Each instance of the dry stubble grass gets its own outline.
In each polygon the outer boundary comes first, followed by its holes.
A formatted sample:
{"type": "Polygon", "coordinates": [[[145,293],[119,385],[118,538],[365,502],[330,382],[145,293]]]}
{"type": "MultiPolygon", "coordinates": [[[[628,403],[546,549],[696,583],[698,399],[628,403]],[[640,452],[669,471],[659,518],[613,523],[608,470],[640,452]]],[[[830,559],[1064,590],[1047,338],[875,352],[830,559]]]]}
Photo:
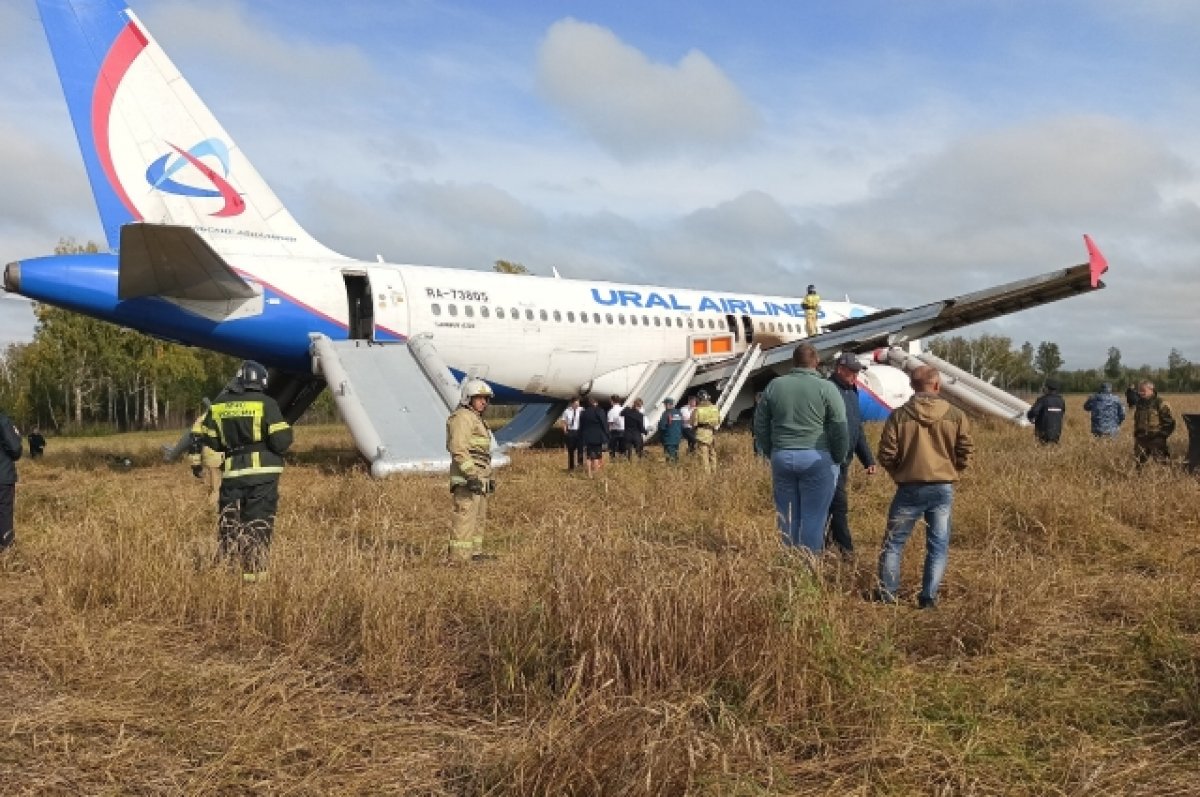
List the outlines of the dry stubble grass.
{"type": "MultiPolygon", "coordinates": [[[[490,565],[456,570],[440,564],[449,504],[443,477],[369,481],[340,430],[304,428],[286,475],[270,582],[248,587],[209,564],[215,547],[212,517],[185,466],[157,464],[159,436],[52,442],[45,461],[23,464],[18,503],[19,549],[0,560],[0,783],[5,794],[736,794],[1196,794],[1200,780],[1200,484],[1179,472],[1130,473],[1128,436],[1111,445],[1090,440],[1076,400],[1063,446],[1038,450],[1026,432],[994,424],[978,428],[978,466],[960,488],[943,606],[931,613],[864,602],[892,486],[856,470],[851,503],[861,559],[857,568],[827,562],[818,579],[775,544],[766,471],[750,457],[744,434],[724,435],[720,477],[654,461],[610,467],[596,482],[565,475],[557,450],[518,453],[493,504],[490,544],[502,557],[490,565]],[[133,467],[111,466],[112,453],[130,457],[133,467]]],[[[920,535],[905,558],[905,583],[912,590],[920,577],[920,535]]],[[[1176,410],[1200,409],[1200,400],[1180,397],[1176,410]]]]}

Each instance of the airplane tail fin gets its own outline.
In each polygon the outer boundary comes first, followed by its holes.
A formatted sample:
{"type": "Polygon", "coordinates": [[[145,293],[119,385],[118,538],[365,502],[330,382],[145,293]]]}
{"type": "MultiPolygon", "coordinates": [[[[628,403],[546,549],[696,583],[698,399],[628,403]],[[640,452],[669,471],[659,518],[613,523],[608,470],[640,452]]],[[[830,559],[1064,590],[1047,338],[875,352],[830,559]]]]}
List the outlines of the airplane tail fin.
{"type": "Polygon", "coordinates": [[[36,0],[55,62],[110,248],[119,247],[121,225],[137,221],[183,225],[196,229],[218,253],[229,255],[248,254],[339,257],[310,236],[288,212],[123,0],[36,0]]]}

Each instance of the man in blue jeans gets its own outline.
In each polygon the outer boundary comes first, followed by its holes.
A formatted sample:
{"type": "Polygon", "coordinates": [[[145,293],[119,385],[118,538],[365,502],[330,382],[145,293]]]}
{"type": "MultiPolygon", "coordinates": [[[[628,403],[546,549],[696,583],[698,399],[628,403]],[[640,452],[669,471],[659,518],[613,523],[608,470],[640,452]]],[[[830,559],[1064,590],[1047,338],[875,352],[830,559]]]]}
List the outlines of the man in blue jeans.
{"type": "Polygon", "coordinates": [[[939,587],[945,571],[951,534],[951,514],[955,482],[968,466],[974,448],[966,415],[940,397],[940,375],[936,369],[923,365],[911,373],[911,385],[915,393],[906,404],[892,412],[883,428],[877,459],[897,484],[897,491],[889,509],[887,527],[879,561],[879,588],[873,597],[885,603],[894,603],[899,589],[901,553],[917,521],[923,517],[926,523],[926,550],[921,591],[917,600],[921,609],[936,606],[939,587]]]}
{"type": "Polygon", "coordinates": [[[847,457],[849,440],[844,402],[836,387],[818,373],[819,354],[811,344],[799,344],[793,354],[793,370],[773,380],[762,394],[754,418],[754,436],[758,447],[771,462],[773,493],[778,525],[785,544],[802,548],[814,554],[820,554],[824,547],[824,530],[835,488],[840,464],[847,457]]]}

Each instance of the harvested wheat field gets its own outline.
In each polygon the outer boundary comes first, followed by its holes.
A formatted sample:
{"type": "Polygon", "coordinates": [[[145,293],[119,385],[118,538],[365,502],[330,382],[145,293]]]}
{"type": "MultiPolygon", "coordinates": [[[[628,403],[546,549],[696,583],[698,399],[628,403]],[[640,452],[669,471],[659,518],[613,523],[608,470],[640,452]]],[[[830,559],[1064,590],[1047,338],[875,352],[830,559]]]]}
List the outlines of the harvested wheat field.
{"type": "MultiPolygon", "coordinates": [[[[855,468],[851,499],[859,565],[826,560],[817,576],[776,543],[766,468],[752,458],[745,432],[721,436],[722,473],[707,479],[691,461],[670,469],[660,458],[609,467],[597,481],[567,475],[558,450],[518,452],[492,504],[490,545],[500,560],[462,569],[441,565],[450,502],[443,476],[371,481],[339,428],[301,426],[285,477],[269,582],[249,585],[212,566],[215,522],[186,466],[158,461],[163,435],[51,441],[45,460],[21,463],[15,550],[0,558],[0,787],[4,795],[342,795],[956,795],[1200,795],[1200,480],[1177,470],[1131,471],[1129,429],[1113,444],[1092,441],[1075,398],[1063,446],[1037,449],[1030,432],[987,422],[976,427],[977,463],[958,491],[950,565],[938,610],[914,608],[924,539],[916,533],[905,556],[906,604],[894,608],[865,602],[892,484],[855,468]]],[[[1200,410],[1200,398],[1176,397],[1175,411],[1200,410]]]]}

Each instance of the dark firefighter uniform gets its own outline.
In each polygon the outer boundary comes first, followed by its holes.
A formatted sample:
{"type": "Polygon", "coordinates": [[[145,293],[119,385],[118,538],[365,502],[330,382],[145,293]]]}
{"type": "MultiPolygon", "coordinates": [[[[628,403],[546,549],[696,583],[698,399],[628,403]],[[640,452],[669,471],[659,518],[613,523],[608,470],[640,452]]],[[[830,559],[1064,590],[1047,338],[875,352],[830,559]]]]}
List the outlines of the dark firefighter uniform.
{"type": "Polygon", "coordinates": [[[451,457],[450,484],[454,507],[449,547],[449,555],[452,562],[465,562],[487,558],[482,551],[484,528],[487,514],[488,494],[494,491],[491,455],[493,440],[491,431],[481,417],[482,410],[493,395],[491,388],[481,380],[472,378],[464,386],[464,402],[448,417],[446,427],[447,449],[451,457]]]}
{"type": "Polygon", "coordinates": [[[225,455],[219,496],[220,514],[218,526],[219,556],[240,562],[246,580],[253,580],[265,570],[278,502],[278,481],[283,469],[282,455],[293,442],[293,430],[284,418],[275,400],[261,392],[266,388],[267,372],[261,364],[247,361],[240,369],[235,383],[217,397],[204,421],[203,446],[225,455]]]}

